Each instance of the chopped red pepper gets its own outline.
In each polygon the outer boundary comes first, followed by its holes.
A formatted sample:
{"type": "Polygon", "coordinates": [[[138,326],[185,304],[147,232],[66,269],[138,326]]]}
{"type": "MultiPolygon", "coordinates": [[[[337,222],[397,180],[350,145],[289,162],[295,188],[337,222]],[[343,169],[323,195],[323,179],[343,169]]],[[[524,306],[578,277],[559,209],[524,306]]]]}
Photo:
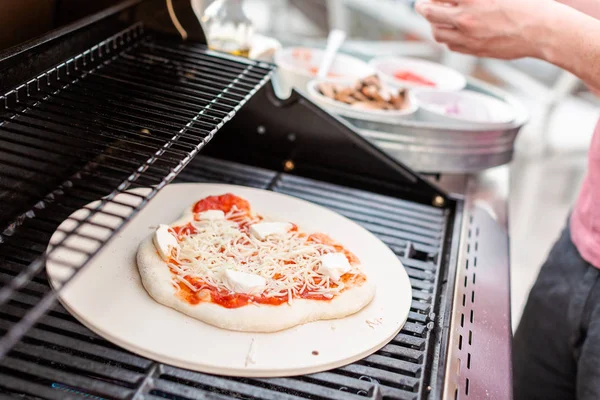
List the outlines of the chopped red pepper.
{"type": "Polygon", "coordinates": [[[394,77],[399,80],[405,81],[425,86],[435,87],[436,85],[435,83],[417,74],[404,70],[394,72],[394,77]]]}

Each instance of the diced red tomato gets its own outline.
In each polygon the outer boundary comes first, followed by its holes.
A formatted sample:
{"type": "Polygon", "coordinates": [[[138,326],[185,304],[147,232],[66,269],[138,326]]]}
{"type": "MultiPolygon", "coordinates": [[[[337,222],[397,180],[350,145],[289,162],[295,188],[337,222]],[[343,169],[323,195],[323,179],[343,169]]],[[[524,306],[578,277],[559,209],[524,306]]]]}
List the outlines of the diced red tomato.
{"type": "MultiPolygon", "coordinates": [[[[317,67],[314,66],[309,68],[309,72],[313,75],[316,76],[318,72],[318,67],[317,67]]],[[[332,78],[337,78],[342,77],[340,76],[342,75],[331,72],[330,71],[327,75],[327,77],[332,78]]]]}
{"type": "Polygon", "coordinates": [[[308,49],[301,48],[297,48],[293,50],[292,55],[293,58],[305,61],[310,61],[312,58],[312,51],[308,49]]]}
{"type": "Polygon", "coordinates": [[[435,87],[436,85],[435,83],[417,74],[405,70],[395,71],[394,76],[396,79],[425,86],[435,87]]]}

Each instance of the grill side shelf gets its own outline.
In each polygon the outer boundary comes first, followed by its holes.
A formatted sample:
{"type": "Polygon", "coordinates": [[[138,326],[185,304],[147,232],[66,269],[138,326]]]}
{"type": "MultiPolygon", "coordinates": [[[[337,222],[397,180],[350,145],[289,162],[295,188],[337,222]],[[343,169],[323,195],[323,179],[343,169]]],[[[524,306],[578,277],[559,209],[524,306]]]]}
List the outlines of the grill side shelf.
{"type": "MultiPolygon", "coordinates": [[[[0,97],[0,244],[7,249],[15,249],[15,258],[26,263],[14,277],[7,279],[0,288],[0,306],[4,306],[17,292],[34,282],[48,258],[53,256],[56,246],[66,246],[69,238],[79,236],[95,244],[89,248],[73,248],[81,256],[77,262],[64,266],[70,271],[56,289],[60,290],[154,195],[174,178],[215,134],[269,79],[273,67],[267,64],[221,56],[197,44],[175,42],[152,36],[138,23],[114,35],[73,58],[66,61],[0,97]],[[16,234],[20,231],[29,232],[31,225],[47,223],[46,230],[50,230],[77,209],[97,199],[86,216],[71,220],[72,228],[44,254],[45,243],[35,236],[24,238],[16,234]],[[96,214],[104,214],[116,221],[95,238],[78,232],[96,214]],[[116,194],[140,187],[153,188],[148,195],[132,194],[126,203],[114,201],[116,194]],[[116,204],[122,212],[108,212],[105,207],[116,204]]],[[[55,304],[57,291],[48,291],[27,313],[12,316],[15,323],[0,336],[0,358],[5,355],[32,326],[55,304]]]]}

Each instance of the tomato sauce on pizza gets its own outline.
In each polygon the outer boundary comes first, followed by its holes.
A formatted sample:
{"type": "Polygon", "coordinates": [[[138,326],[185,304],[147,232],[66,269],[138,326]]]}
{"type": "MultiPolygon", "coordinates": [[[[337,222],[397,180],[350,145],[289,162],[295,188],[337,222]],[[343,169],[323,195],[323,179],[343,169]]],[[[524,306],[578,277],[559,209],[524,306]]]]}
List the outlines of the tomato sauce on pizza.
{"type": "Polygon", "coordinates": [[[226,308],[238,308],[253,304],[278,306],[299,299],[330,301],[349,287],[361,285],[366,281],[366,277],[360,270],[360,261],[352,252],[323,233],[307,233],[302,231],[293,223],[268,220],[252,211],[249,201],[230,193],[217,196],[210,196],[200,200],[192,206],[193,221],[183,225],[170,227],[169,231],[177,240],[178,246],[173,248],[167,261],[180,299],[193,305],[203,302],[211,302],[226,308]]]}

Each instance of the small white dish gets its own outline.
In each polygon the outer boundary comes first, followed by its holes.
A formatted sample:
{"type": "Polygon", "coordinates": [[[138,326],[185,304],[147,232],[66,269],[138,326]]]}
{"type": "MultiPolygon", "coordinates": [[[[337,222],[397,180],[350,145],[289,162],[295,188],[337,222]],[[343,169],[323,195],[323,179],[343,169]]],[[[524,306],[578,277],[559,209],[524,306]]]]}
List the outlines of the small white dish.
{"type": "MultiPolygon", "coordinates": [[[[282,97],[288,97],[291,92],[292,88],[301,90],[305,90],[308,83],[313,79],[315,79],[320,65],[325,53],[322,49],[298,47],[282,48],[275,53],[274,60],[278,68],[275,74],[275,83],[278,95],[282,97]]],[[[345,54],[337,53],[330,68],[327,80],[340,81],[359,79],[375,73],[374,69],[365,62],[357,58],[345,54]]]]}
{"type": "Polygon", "coordinates": [[[369,65],[375,69],[381,80],[391,86],[402,88],[411,88],[426,89],[446,91],[458,91],[463,89],[466,85],[466,79],[463,75],[456,71],[440,64],[424,60],[414,58],[392,57],[376,57],[369,62],[369,65]],[[423,85],[411,80],[399,79],[394,75],[402,73],[410,73],[431,82],[434,86],[423,85]]]}
{"type": "MultiPolygon", "coordinates": [[[[317,86],[321,81],[316,79],[309,82],[307,86],[307,92],[312,100],[326,110],[334,114],[347,117],[369,121],[394,123],[401,119],[405,119],[416,112],[418,107],[414,101],[409,97],[409,107],[401,110],[368,110],[356,108],[342,102],[330,98],[320,93],[317,86]]],[[[344,81],[339,83],[351,85],[354,81],[344,81]]]]}
{"type": "Polygon", "coordinates": [[[419,106],[419,114],[422,120],[433,122],[447,123],[451,122],[463,125],[476,125],[479,127],[487,126],[491,127],[511,123],[516,117],[516,111],[512,106],[494,97],[477,92],[468,90],[457,92],[448,92],[424,90],[416,90],[411,93],[412,100],[419,106]]]}

